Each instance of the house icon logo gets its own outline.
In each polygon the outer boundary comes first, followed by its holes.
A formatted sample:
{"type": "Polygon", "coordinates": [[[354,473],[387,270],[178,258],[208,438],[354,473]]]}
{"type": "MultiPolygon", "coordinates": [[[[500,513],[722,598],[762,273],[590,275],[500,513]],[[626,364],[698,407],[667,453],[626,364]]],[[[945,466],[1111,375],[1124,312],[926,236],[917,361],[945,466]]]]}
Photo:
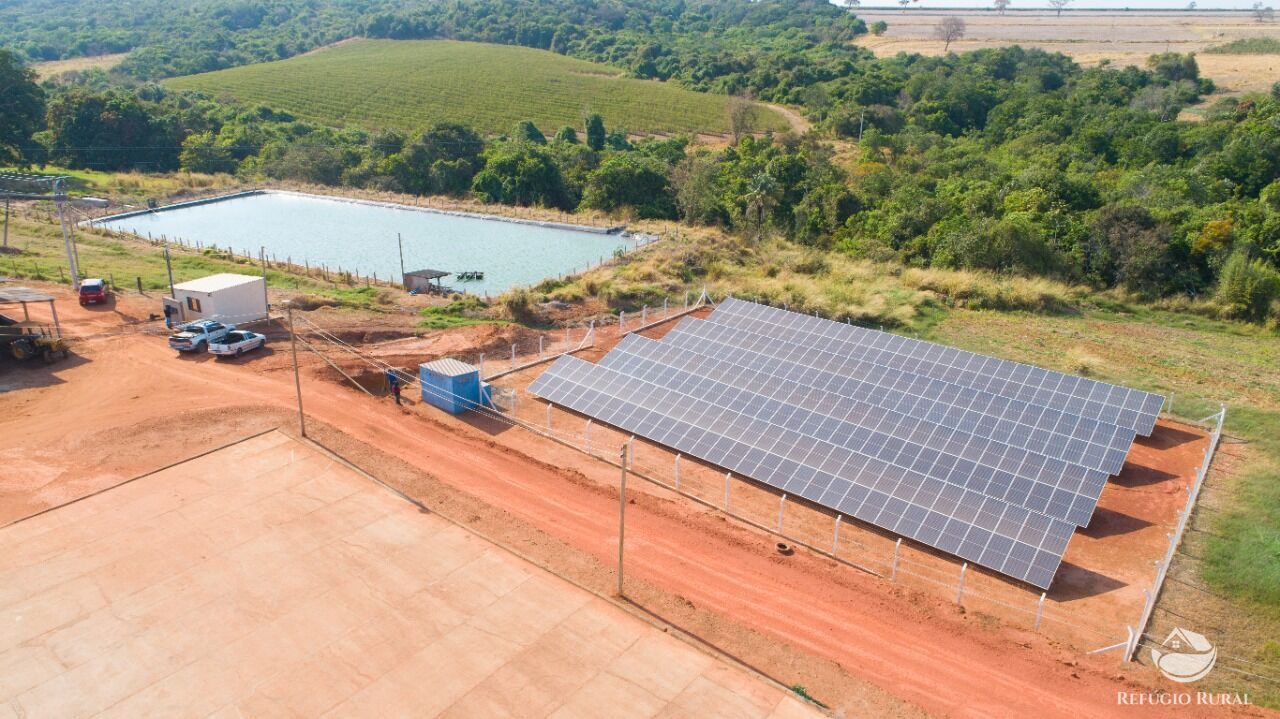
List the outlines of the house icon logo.
{"type": "Polygon", "coordinates": [[[1160,646],[1151,648],[1150,653],[1152,661],[1165,677],[1178,683],[1188,683],[1197,681],[1205,677],[1212,669],[1216,661],[1217,655],[1216,647],[1202,635],[1185,629],[1175,628],[1160,646]]]}

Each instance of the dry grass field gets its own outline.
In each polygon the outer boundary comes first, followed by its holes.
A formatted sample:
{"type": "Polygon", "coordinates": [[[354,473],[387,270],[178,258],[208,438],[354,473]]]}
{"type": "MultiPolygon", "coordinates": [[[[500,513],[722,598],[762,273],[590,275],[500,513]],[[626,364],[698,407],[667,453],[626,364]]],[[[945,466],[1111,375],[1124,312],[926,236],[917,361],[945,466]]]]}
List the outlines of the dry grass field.
{"type": "Polygon", "coordinates": [[[1280,78],[1280,54],[1204,54],[1203,50],[1237,39],[1253,37],[1280,38],[1280,22],[1257,23],[1250,13],[1165,11],[1126,12],[1070,11],[1056,17],[1052,12],[1022,11],[1000,15],[990,11],[907,10],[864,10],[857,13],[869,24],[882,19],[890,26],[884,36],[864,36],[858,42],[882,57],[904,52],[942,54],[944,43],[933,38],[934,27],[946,15],[958,15],[966,21],[966,37],[951,44],[951,50],[960,52],[1015,44],[1065,53],[1088,67],[1106,61],[1120,65],[1143,65],[1151,54],[1163,52],[1195,52],[1203,74],[1215,80],[1223,93],[1236,93],[1264,89],[1280,78]]]}
{"type": "Polygon", "coordinates": [[[116,53],[94,56],[80,57],[36,63],[33,66],[41,80],[47,80],[69,72],[82,71],[94,68],[108,70],[116,66],[126,57],[127,53],[116,53]]]}

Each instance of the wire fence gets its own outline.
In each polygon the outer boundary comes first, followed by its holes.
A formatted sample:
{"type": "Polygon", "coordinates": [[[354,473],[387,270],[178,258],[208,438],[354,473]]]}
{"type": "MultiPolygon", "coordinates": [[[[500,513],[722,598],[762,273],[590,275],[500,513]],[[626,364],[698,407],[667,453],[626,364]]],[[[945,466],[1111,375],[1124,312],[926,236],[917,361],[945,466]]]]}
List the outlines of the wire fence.
{"type": "MultiPolygon", "coordinates": [[[[672,493],[792,545],[887,581],[941,596],[968,610],[997,616],[1006,624],[1048,634],[1080,648],[1102,646],[1090,653],[1123,649],[1122,660],[1131,659],[1140,642],[1172,556],[1189,517],[1220,438],[1226,408],[1196,424],[1215,423],[1210,441],[1152,588],[1145,591],[1142,612],[1134,624],[1101,625],[1091,613],[1068,610],[1042,592],[1036,593],[961,562],[887,536],[828,509],[789,497],[744,477],[720,473],[697,461],[555,406],[525,393],[516,381],[508,404],[474,407],[476,417],[525,430],[617,468],[617,447],[626,444],[629,472],[654,487],[672,493]]],[[[606,328],[620,336],[653,327],[713,304],[705,291],[694,301],[691,295],[635,312],[600,318],[577,330],[567,328],[553,340],[552,333],[540,333],[534,342],[517,343],[499,356],[477,354],[474,361],[486,381],[499,380],[560,356],[596,346],[599,331],[606,328]]],[[[313,334],[306,347],[319,355],[324,348],[335,348],[346,357],[397,375],[406,387],[417,387],[423,399],[457,400],[442,389],[418,384],[417,377],[341,340],[303,317],[300,332],[313,334]]]]}

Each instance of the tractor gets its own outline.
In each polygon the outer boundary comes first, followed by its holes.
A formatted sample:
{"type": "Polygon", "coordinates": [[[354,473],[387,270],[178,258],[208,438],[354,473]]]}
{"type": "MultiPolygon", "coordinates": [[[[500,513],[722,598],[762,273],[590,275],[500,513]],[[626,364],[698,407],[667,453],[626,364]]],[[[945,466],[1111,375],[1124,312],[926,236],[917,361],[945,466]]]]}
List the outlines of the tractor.
{"type": "Polygon", "coordinates": [[[28,360],[39,357],[46,363],[52,363],[56,357],[64,359],[69,355],[66,341],[49,333],[40,324],[33,322],[17,322],[0,314],[0,351],[20,361],[28,360]]]}

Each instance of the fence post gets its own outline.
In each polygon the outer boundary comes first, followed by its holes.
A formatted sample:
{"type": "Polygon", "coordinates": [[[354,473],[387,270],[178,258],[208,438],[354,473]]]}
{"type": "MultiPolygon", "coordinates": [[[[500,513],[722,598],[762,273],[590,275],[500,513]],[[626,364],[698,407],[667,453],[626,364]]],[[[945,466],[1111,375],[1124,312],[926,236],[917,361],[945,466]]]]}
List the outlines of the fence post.
{"type": "Polygon", "coordinates": [[[839,533],[842,519],[842,515],[837,515],[834,527],[833,535],[832,554],[835,555],[838,549],[839,533]]]}
{"type": "Polygon", "coordinates": [[[681,456],[678,452],[674,461],[674,471],[675,487],[678,491],[680,487],[680,464],[681,456]]]}
{"type": "Polygon", "coordinates": [[[641,327],[647,324],[647,305],[643,305],[641,313],[641,327]]]}
{"type": "Polygon", "coordinates": [[[689,303],[689,292],[686,288],[684,295],[684,309],[688,309],[689,303]]]}
{"type": "Polygon", "coordinates": [[[544,336],[539,334],[539,346],[538,353],[539,359],[542,359],[544,354],[544,336]]]}
{"type": "Polygon", "coordinates": [[[484,354],[480,352],[478,360],[478,372],[480,379],[484,379],[484,354]]]}
{"type": "Polygon", "coordinates": [[[961,605],[964,585],[965,575],[967,571],[967,561],[962,566],[959,581],[956,600],[956,605],[961,605]]]}
{"type": "Polygon", "coordinates": [[[624,334],[625,320],[625,311],[619,310],[619,327],[618,334],[620,335],[624,334]]]}
{"type": "Polygon", "coordinates": [[[570,329],[569,327],[565,327],[565,346],[566,350],[571,346],[570,329]]]}
{"type": "Polygon", "coordinates": [[[628,466],[633,467],[634,465],[634,445],[635,435],[630,435],[627,445],[627,453],[626,458],[628,466]]]}
{"type": "Polygon", "coordinates": [[[727,512],[729,508],[730,496],[730,487],[731,473],[726,472],[725,479],[723,509],[727,512]]]}
{"type": "Polygon", "coordinates": [[[787,495],[785,493],[780,496],[778,519],[778,531],[782,533],[784,517],[785,503],[787,495]]]}
{"type": "Polygon", "coordinates": [[[663,306],[663,314],[664,318],[669,314],[668,303],[668,298],[664,297],[663,306]]]}
{"type": "Polygon", "coordinates": [[[584,441],[585,451],[590,455],[590,443],[592,420],[588,418],[584,432],[584,441]]]}
{"type": "Polygon", "coordinates": [[[511,369],[514,369],[516,365],[516,344],[511,344],[511,356],[510,361],[511,369]]]}
{"type": "Polygon", "coordinates": [[[549,401],[546,408],[546,426],[549,433],[552,429],[552,405],[549,401]]]}
{"type": "Polygon", "coordinates": [[[1034,627],[1034,631],[1039,632],[1042,618],[1046,595],[1046,593],[1042,592],[1038,604],[1034,627]]]}
{"type": "Polygon", "coordinates": [[[901,542],[901,538],[898,538],[895,544],[890,579],[895,582],[899,563],[901,542]]]}

